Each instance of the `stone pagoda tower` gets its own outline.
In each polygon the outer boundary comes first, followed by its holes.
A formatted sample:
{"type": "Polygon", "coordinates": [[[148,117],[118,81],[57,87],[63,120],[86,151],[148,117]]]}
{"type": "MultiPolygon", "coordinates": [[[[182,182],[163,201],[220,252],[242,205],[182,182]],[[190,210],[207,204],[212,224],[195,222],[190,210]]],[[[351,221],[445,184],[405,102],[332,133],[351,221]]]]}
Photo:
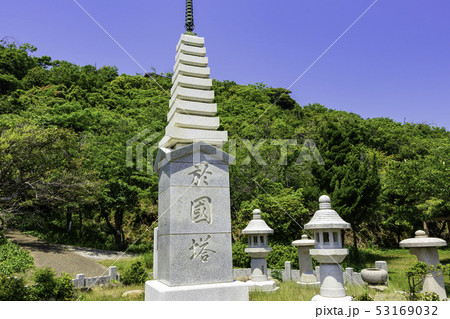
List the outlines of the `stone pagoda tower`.
{"type": "Polygon", "coordinates": [[[186,1],[186,33],[182,34],[177,46],[176,62],[174,67],[172,96],[165,135],[161,141],[155,168],[159,175],[158,222],[154,251],[155,259],[155,280],[145,282],[145,299],[154,301],[225,300],[248,300],[248,288],[245,283],[233,281],[231,235],[230,198],[229,181],[229,165],[234,161],[233,157],[219,149],[227,140],[227,132],[217,131],[219,124],[219,118],[215,116],[218,107],[213,103],[214,95],[204,45],[204,39],[193,33],[194,26],[192,1],[186,1]]]}

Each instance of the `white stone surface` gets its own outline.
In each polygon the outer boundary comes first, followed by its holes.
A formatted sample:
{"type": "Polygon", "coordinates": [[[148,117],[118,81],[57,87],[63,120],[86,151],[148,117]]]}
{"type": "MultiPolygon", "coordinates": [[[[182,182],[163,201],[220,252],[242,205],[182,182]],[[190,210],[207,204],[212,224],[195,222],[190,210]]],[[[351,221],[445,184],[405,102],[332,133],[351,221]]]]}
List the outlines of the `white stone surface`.
{"type": "Polygon", "coordinates": [[[320,294],[322,297],[335,298],[341,298],[346,296],[343,273],[342,269],[339,264],[321,264],[320,269],[320,294]]]}
{"type": "Polygon", "coordinates": [[[188,129],[168,126],[166,129],[166,135],[159,144],[160,147],[170,148],[177,144],[177,143],[186,144],[192,143],[194,141],[201,141],[209,144],[214,146],[221,147],[225,144],[228,139],[228,135],[226,131],[200,130],[202,129],[188,129]]]}
{"type": "Polygon", "coordinates": [[[217,130],[220,124],[219,117],[208,117],[191,115],[181,114],[177,113],[179,114],[175,114],[167,126],[186,128],[200,129],[207,130],[217,130]]]}
{"type": "Polygon", "coordinates": [[[209,67],[203,68],[205,67],[200,67],[181,64],[178,64],[175,68],[173,76],[174,80],[175,79],[180,75],[196,77],[203,78],[208,78],[210,75],[210,69],[209,67]]]}
{"type": "Polygon", "coordinates": [[[197,47],[203,47],[205,43],[205,41],[204,37],[200,37],[191,35],[181,34],[179,41],[177,44],[176,49],[176,51],[179,51],[179,49],[182,44],[197,47]]]}
{"type": "Polygon", "coordinates": [[[230,206],[225,204],[230,195],[229,188],[191,187],[170,187],[159,195],[159,206],[158,235],[161,236],[169,234],[184,234],[190,232],[197,234],[222,233],[231,233],[231,227],[230,206]],[[206,215],[203,217],[196,217],[197,213],[206,215]],[[199,222],[192,222],[196,218],[199,222]],[[200,213],[197,211],[204,208],[200,213]]]}
{"type": "Polygon", "coordinates": [[[176,113],[195,115],[214,116],[217,112],[217,104],[209,103],[196,102],[188,101],[178,100],[169,111],[167,118],[168,123],[176,113]]]}
{"type": "Polygon", "coordinates": [[[415,238],[406,239],[400,242],[400,247],[409,248],[414,247],[412,248],[421,247],[439,247],[446,246],[447,244],[445,240],[437,238],[429,237],[426,235],[425,231],[421,230],[417,230],[415,234],[415,238]]]}
{"type": "Polygon", "coordinates": [[[206,48],[202,47],[197,47],[184,44],[179,45],[178,54],[188,54],[203,57],[206,55],[206,48]]]}
{"type": "Polygon", "coordinates": [[[193,35],[181,35],[181,36],[176,48],[177,52],[172,80],[173,85],[171,91],[172,96],[169,102],[168,124],[166,128],[166,133],[159,145],[162,148],[170,148],[177,149],[196,142],[197,141],[202,141],[221,148],[228,139],[227,132],[216,132],[220,125],[219,117],[214,117],[217,111],[217,105],[213,104],[215,91],[211,90],[213,81],[209,78],[211,70],[207,67],[208,61],[204,47],[204,39],[193,35]]]}
{"type": "Polygon", "coordinates": [[[227,283],[223,283],[200,285],[193,285],[173,287],[168,286],[158,281],[154,280],[145,282],[145,300],[148,301],[249,301],[248,284],[237,281],[227,283]]]}
{"type": "Polygon", "coordinates": [[[354,299],[350,296],[347,296],[334,298],[328,297],[324,297],[320,295],[317,295],[313,297],[312,301],[327,302],[347,301],[351,301],[354,299]]]}
{"type": "Polygon", "coordinates": [[[271,280],[269,280],[258,282],[251,280],[246,282],[247,286],[248,284],[249,291],[271,292],[275,292],[281,288],[277,287],[275,282],[271,280]]]}
{"type": "Polygon", "coordinates": [[[206,57],[201,57],[182,53],[178,54],[176,60],[176,64],[182,63],[188,65],[202,67],[206,67],[208,64],[208,58],[206,57]]]}
{"type": "MultiPolygon", "coordinates": [[[[387,262],[385,261],[375,261],[375,268],[377,268],[384,269],[388,274],[388,269],[387,262]]],[[[389,275],[386,282],[386,285],[390,284],[389,283],[389,275]]]]}
{"type": "Polygon", "coordinates": [[[172,95],[172,97],[170,101],[169,102],[169,106],[170,108],[176,103],[177,99],[195,102],[199,102],[212,103],[214,99],[214,91],[210,91],[202,90],[197,89],[185,88],[178,86],[177,88],[172,95]]]}
{"type": "Polygon", "coordinates": [[[153,247],[154,245],[153,254],[153,279],[157,280],[158,278],[158,228],[157,226],[154,230],[154,236],[153,247]]]}
{"type": "Polygon", "coordinates": [[[387,281],[388,277],[388,273],[384,269],[376,268],[366,268],[368,269],[363,269],[361,272],[361,276],[364,281],[370,285],[376,285],[385,284],[387,281]]]}
{"type": "Polygon", "coordinates": [[[158,242],[158,280],[163,283],[169,286],[175,286],[216,283],[229,282],[233,281],[232,260],[231,233],[211,233],[205,234],[197,234],[193,233],[176,235],[159,235],[158,242]]]}
{"type": "Polygon", "coordinates": [[[158,229],[157,234],[157,281],[146,282],[146,300],[248,300],[248,287],[233,283],[229,181],[228,165],[233,162],[233,157],[210,145],[200,142],[176,150],[160,149],[155,167],[159,175],[158,229]],[[212,158],[212,162],[206,162],[206,157],[212,158]],[[197,154],[199,161],[194,165],[197,154]]]}
{"type": "Polygon", "coordinates": [[[310,254],[315,257],[318,262],[323,263],[341,263],[349,253],[348,249],[310,249],[310,254]]]}
{"type": "Polygon", "coordinates": [[[171,93],[173,96],[173,94],[178,87],[182,87],[189,88],[205,90],[210,90],[212,86],[212,79],[204,78],[199,78],[180,75],[178,75],[178,77],[174,80],[173,85],[171,89],[171,93]]]}

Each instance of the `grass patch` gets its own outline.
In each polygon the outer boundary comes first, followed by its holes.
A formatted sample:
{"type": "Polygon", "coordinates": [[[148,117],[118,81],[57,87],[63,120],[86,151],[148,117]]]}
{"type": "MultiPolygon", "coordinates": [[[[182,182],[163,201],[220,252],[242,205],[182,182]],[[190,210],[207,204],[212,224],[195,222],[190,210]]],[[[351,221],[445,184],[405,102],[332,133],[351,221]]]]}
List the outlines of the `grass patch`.
{"type": "Polygon", "coordinates": [[[144,284],[140,285],[134,285],[126,286],[122,285],[114,286],[115,285],[100,287],[95,286],[89,290],[83,292],[79,291],[76,297],[76,300],[81,301],[144,301],[145,298],[144,293],[138,297],[122,297],[123,293],[134,290],[140,290],[144,291],[144,284]]]}
{"type": "MultiPolygon", "coordinates": [[[[374,267],[374,262],[378,260],[385,260],[388,264],[389,276],[390,280],[388,289],[382,292],[369,290],[370,296],[377,301],[407,301],[406,297],[400,291],[408,291],[408,287],[407,278],[405,273],[407,269],[417,261],[416,256],[409,253],[409,249],[398,249],[380,250],[368,249],[364,250],[365,258],[364,268],[374,267]]],[[[293,282],[281,282],[279,290],[271,293],[251,292],[249,297],[250,301],[310,301],[315,295],[319,294],[319,288],[300,286],[293,282]]],[[[91,292],[86,292],[82,300],[103,301],[117,301],[144,300],[144,295],[137,299],[121,297],[123,293],[130,290],[144,290],[144,285],[134,285],[130,286],[106,287],[94,287],[91,292]]],[[[119,273],[126,267],[136,261],[144,261],[144,256],[130,258],[123,258],[114,263],[118,268],[119,273]]],[[[364,286],[353,285],[346,287],[347,294],[355,297],[364,293],[368,289],[364,286]]],[[[450,248],[439,249],[440,260],[444,264],[450,264],[450,248]]],[[[444,274],[444,279],[448,296],[450,296],[450,275],[448,272],[444,274]]],[[[98,262],[108,267],[115,261],[113,260],[106,260],[98,262]]]]}

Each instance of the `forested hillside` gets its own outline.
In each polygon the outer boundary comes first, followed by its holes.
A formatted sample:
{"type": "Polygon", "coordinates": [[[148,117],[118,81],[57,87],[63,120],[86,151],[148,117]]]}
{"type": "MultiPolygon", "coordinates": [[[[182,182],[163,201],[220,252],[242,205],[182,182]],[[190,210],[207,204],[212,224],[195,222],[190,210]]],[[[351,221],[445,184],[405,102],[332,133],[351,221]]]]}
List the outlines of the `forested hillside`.
{"type": "MultiPolygon", "coordinates": [[[[149,147],[164,135],[171,83],[171,74],[150,77],[119,75],[116,67],[78,66],[66,61],[53,60],[49,57],[33,57],[35,49],[32,45],[17,46],[3,41],[0,47],[0,226],[16,227],[39,234],[53,241],[103,248],[124,248],[138,240],[131,249],[144,250],[152,246],[152,229],[157,218],[158,176],[147,173],[145,160],[141,171],[126,164],[126,142],[141,131],[148,130],[145,136],[157,137],[149,142],[149,147]]],[[[303,226],[317,209],[319,196],[326,193],[331,197],[333,207],[353,228],[347,235],[348,244],[396,246],[399,240],[409,237],[427,221],[432,235],[446,236],[445,223],[432,219],[450,216],[450,133],[444,129],[421,124],[397,123],[387,118],[364,119],[356,114],[333,110],[317,104],[300,106],[280,88],[272,88],[263,84],[239,85],[231,81],[213,81],[222,129],[229,131],[229,138],[236,141],[224,147],[238,158],[231,168],[231,191],[233,234],[236,243],[241,240],[240,230],[246,226],[255,207],[261,209],[263,217],[276,232],[271,238],[272,245],[287,245],[301,237],[303,226]]]]}

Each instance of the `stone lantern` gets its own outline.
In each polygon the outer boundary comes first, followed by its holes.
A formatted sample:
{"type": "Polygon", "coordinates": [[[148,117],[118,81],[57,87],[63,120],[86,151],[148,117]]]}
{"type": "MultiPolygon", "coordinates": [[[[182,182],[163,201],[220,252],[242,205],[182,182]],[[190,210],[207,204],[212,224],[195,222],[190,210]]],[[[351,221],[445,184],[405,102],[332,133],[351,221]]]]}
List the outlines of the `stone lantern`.
{"type": "Polygon", "coordinates": [[[313,271],[312,264],[312,259],[309,251],[315,247],[315,241],[310,239],[309,240],[307,235],[302,235],[302,239],[294,241],[292,245],[297,247],[298,251],[299,265],[300,277],[300,281],[296,284],[303,285],[318,285],[319,283],[313,271]]]}
{"type": "MultiPolygon", "coordinates": [[[[428,237],[424,231],[420,230],[415,232],[415,238],[406,239],[400,242],[400,247],[410,248],[410,253],[416,255],[418,260],[426,263],[426,264],[435,266],[440,263],[437,247],[443,246],[447,245],[446,241],[442,239],[428,237]]],[[[426,275],[423,281],[423,292],[433,292],[439,295],[441,300],[447,298],[442,272],[437,271],[430,274],[426,275]]]]}
{"type": "Polygon", "coordinates": [[[344,284],[344,280],[342,268],[339,264],[343,261],[348,254],[348,249],[342,249],[342,239],[341,230],[350,229],[350,224],[344,221],[335,211],[331,209],[331,201],[328,196],[324,195],[319,198],[319,209],[314,215],[310,222],[305,225],[305,230],[311,230],[314,232],[315,248],[310,250],[310,254],[316,258],[321,263],[320,268],[320,295],[316,295],[312,301],[328,299],[333,301],[344,300],[352,300],[352,297],[346,295],[344,284]]]}
{"type": "Polygon", "coordinates": [[[245,252],[249,254],[251,258],[251,279],[247,282],[249,286],[249,290],[272,291],[277,289],[275,282],[268,279],[268,275],[266,258],[272,249],[268,245],[268,234],[272,234],[274,231],[267,225],[265,221],[261,219],[261,211],[256,208],[253,212],[253,218],[242,232],[244,234],[248,236],[249,247],[245,249],[245,252]]]}

